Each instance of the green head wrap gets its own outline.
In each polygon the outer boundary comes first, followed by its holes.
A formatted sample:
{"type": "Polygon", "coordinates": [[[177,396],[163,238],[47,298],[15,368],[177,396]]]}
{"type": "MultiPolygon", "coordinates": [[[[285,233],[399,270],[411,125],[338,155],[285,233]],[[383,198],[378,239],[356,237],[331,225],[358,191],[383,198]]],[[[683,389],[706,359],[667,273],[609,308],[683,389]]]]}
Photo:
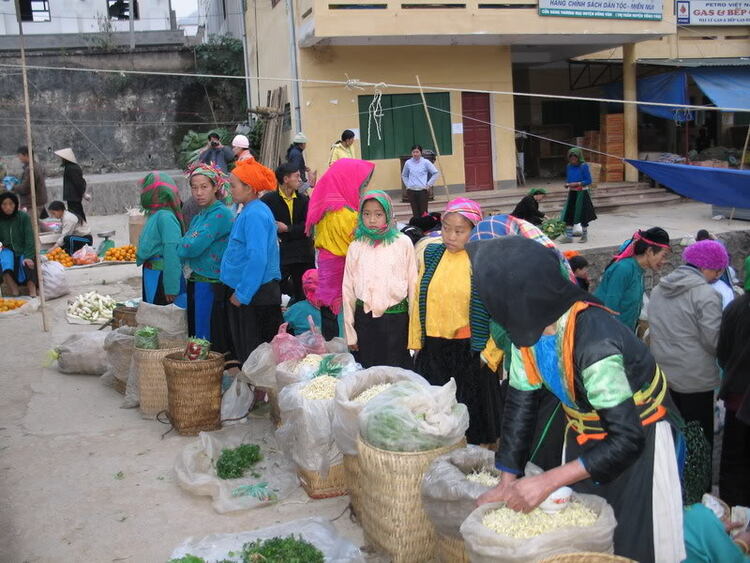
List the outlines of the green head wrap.
{"type": "Polygon", "coordinates": [[[216,188],[216,197],[226,205],[231,207],[233,203],[230,191],[230,183],[227,175],[213,164],[203,163],[194,163],[187,170],[186,175],[189,181],[193,176],[202,175],[210,179],[213,184],[216,188]]]}
{"type": "Polygon", "coordinates": [[[398,236],[399,232],[396,226],[391,197],[386,192],[379,190],[374,190],[365,193],[362,197],[357,222],[357,227],[354,234],[355,240],[364,240],[375,246],[382,242],[387,245],[395,240],[398,236]],[[376,200],[382,207],[386,216],[386,224],[382,228],[376,229],[370,229],[363,223],[362,213],[365,203],[371,200],[376,200]]]}
{"type": "Polygon", "coordinates": [[[583,156],[583,152],[581,148],[577,147],[573,147],[571,148],[570,148],[567,154],[568,159],[572,156],[576,156],[578,159],[578,163],[580,164],[584,164],[585,160],[583,156]]]}
{"type": "Polygon", "coordinates": [[[174,180],[169,174],[162,172],[155,171],[149,173],[141,182],[141,188],[140,203],[146,214],[150,215],[162,209],[167,209],[173,212],[177,218],[184,231],[184,222],[181,210],[181,201],[178,189],[174,180]]]}
{"type": "Polygon", "coordinates": [[[529,190],[528,195],[533,196],[539,194],[547,194],[547,190],[543,188],[531,188],[533,189],[529,190]]]}

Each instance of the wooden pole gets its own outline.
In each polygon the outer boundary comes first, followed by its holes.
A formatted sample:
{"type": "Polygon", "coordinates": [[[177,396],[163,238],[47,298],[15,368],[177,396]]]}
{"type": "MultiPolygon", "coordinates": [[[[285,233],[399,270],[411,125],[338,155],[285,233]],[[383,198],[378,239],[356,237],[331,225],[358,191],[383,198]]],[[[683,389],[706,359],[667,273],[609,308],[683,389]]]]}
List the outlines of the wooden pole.
{"type": "MultiPolygon", "coordinates": [[[[741,156],[740,164],[739,169],[742,170],[744,169],[744,164],[750,139],[750,125],[748,125],[748,129],[741,156]]],[[[731,211],[728,223],[731,224],[731,222],[734,217],[736,209],[734,206],[731,211]]]]}
{"type": "Polygon", "coordinates": [[[32,207],[31,219],[34,237],[35,255],[35,267],[37,274],[37,289],[42,316],[43,330],[48,333],[49,328],[44,291],[44,283],[41,268],[41,253],[39,233],[39,214],[37,210],[36,191],[36,185],[30,115],[30,106],[23,30],[19,0],[15,0],[16,17],[18,22],[22,77],[24,101],[26,137],[29,161],[28,167],[30,178],[30,191],[32,207]]]}
{"type": "Polygon", "coordinates": [[[427,104],[426,100],[419,76],[416,74],[416,79],[418,84],[423,105],[435,149],[437,166],[440,172],[441,178],[445,191],[446,197],[449,198],[449,191],[447,181],[441,165],[440,156],[440,152],[427,104]]]}

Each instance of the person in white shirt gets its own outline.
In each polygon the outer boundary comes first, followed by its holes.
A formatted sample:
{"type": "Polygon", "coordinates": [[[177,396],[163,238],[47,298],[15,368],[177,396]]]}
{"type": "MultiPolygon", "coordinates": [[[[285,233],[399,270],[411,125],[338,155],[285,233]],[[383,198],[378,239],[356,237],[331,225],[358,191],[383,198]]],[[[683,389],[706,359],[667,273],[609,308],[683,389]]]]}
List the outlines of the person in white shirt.
{"type": "Polygon", "coordinates": [[[48,205],[48,211],[51,216],[62,221],[62,227],[60,235],[54,246],[50,250],[61,247],[70,255],[86,245],[93,245],[93,239],[91,235],[91,230],[85,219],[66,209],[65,204],[60,201],[54,201],[48,205]]]}
{"type": "Polygon", "coordinates": [[[423,148],[419,145],[413,145],[411,152],[412,158],[407,161],[404,165],[402,173],[402,180],[407,189],[413,217],[421,217],[428,213],[428,206],[429,188],[433,186],[439,175],[437,168],[427,159],[422,156],[423,148]]]}

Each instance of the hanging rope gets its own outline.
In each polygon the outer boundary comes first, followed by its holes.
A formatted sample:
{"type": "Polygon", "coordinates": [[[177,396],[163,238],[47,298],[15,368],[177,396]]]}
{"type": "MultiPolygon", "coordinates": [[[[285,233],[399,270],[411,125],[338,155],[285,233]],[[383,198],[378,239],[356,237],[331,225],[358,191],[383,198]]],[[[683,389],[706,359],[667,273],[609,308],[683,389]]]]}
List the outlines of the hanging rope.
{"type": "Polygon", "coordinates": [[[385,115],[382,107],[382,88],[386,87],[386,83],[380,82],[374,86],[374,91],[373,98],[368,108],[368,124],[367,145],[370,146],[371,132],[371,125],[374,120],[375,123],[377,136],[379,141],[382,140],[382,117],[385,115]]]}

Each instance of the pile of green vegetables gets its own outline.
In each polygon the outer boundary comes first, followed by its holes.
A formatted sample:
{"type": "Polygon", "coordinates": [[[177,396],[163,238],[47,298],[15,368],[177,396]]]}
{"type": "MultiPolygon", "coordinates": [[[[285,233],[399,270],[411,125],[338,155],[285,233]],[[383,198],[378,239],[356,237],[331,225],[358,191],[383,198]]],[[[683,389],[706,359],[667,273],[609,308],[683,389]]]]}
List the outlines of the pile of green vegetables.
{"type": "MultiPolygon", "coordinates": [[[[244,545],[241,552],[228,554],[231,558],[241,557],[242,563],[324,563],[324,554],[313,545],[299,537],[287,536],[249,542],[244,545]]],[[[181,558],[168,560],[168,563],[206,563],[205,559],[191,555],[187,555],[181,558]]],[[[233,563],[230,559],[217,563],[233,563]]]]}
{"type": "Polygon", "coordinates": [[[242,477],[248,469],[263,459],[259,446],[252,444],[244,444],[236,448],[230,449],[223,449],[220,456],[216,462],[216,470],[217,474],[220,479],[237,479],[242,477]]]}
{"type": "Polygon", "coordinates": [[[565,222],[559,219],[550,219],[541,224],[541,229],[545,235],[549,238],[554,240],[565,232],[566,225],[565,222]]]}

